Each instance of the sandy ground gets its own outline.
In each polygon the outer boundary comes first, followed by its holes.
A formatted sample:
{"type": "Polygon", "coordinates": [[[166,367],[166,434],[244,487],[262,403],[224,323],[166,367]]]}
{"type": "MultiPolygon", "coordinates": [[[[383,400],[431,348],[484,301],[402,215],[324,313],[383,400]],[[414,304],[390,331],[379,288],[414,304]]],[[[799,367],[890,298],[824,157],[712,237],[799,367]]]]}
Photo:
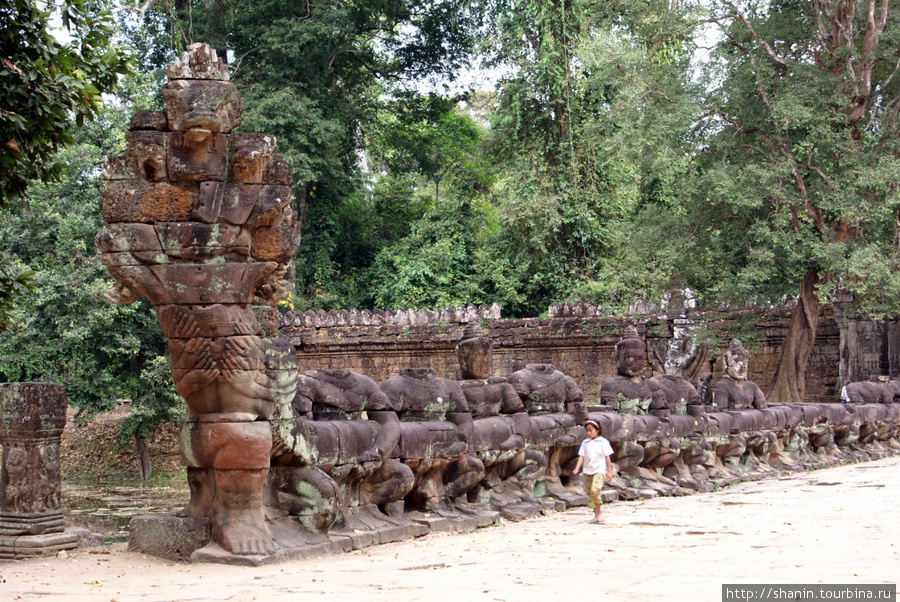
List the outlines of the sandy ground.
{"type": "Polygon", "coordinates": [[[0,601],[56,598],[67,601],[304,600],[507,600],[594,599],[617,600],[721,600],[722,583],[828,584],[900,582],[900,456],[878,461],[742,484],[717,493],[611,504],[604,508],[607,526],[588,525],[589,509],[578,509],[517,523],[507,523],[465,534],[435,535],[331,557],[257,568],[216,565],[178,565],[126,551],[124,544],[45,559],[0,563],[0,601]]]}

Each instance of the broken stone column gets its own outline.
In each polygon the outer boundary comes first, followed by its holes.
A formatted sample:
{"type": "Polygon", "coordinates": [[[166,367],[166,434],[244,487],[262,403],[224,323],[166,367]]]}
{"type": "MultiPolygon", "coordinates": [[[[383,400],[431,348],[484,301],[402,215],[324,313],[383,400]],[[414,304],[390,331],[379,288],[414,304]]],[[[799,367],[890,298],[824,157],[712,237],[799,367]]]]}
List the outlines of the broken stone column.
{"type": "Polygon", "coordinates": [[[60,440],[66,421],[66,397],[62,386],[50,383],[2,383],[0,387],[0,444],[3,448],[2,465],[0,472],[0,559],[19,559],[51,554],[78,547],[78,535],[65,530],[61,506],[61,479],[59,453],[60,440]]]}

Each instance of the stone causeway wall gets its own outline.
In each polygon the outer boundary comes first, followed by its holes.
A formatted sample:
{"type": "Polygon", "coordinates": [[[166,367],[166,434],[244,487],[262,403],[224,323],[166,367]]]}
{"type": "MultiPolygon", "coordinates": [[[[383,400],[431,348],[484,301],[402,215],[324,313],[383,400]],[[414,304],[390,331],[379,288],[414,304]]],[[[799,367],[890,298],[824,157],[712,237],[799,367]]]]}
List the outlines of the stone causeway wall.
{"type": "Polygon", "coordinates": [[[502,317],[499,304],[475,306],[470,304],[466,305],[448,306],[442,309],[407,309],[345,310],[308,310],[304,312],[289,311],[281,315],[280,324],[282,328],[302,327],[309,328],[325,328],[347,326],[415,325],[451,323],[465,324],[482,320],[497,320],[502,317]]]}
{"type": "MultiPolygon", "coordinates": [[[[386,322],[365,324],[361,320],[325,321],[320,318],[315,322],[305,313],[299,321],[297,315],[284,314],[281,332],[297,349],[301,372],[314,369],[346,368],[368,376],[379,382],[397,375],[401,367],[431,367],[439,377],[458,378],[459,369],[454,350],[467,323],[477,318],[494,344],[494,373],[498,376],[508,375],[531,363],[550,363],[576,380],[583,390],[588,403],[597,397],[601,381],[616,375],[614,348],[626,326],[632,323],[646,342],[652,372],[663,373],[658,351],[669,346],[679,329],[693,328],[695,341],[709,341],[711,381],[715,383],[722,375],[722,356],[732,336],[740,338],[751,352],[750,379],[766,390],[771,385],[790,315],[790,309],[694,312],[672,316],[660,314],[624,318],[590,315],[590,308],[580,316],[576,303],[553,307],[557,317],[516,319],[483,317],[482,310],[470,306],[466,312],[455,311],[454,318],[417,322],[408,319],[416,311],[401,312],[403,322],[386,322]]],[[[827,310],[820,323],[807,374],[806,392],[810,401],[834,401],[839,374],[840,333],[833,316],[827,310]]],[[[886,369],[874,360],[872,377],[886,369]]],[[[500,309],[488,311],[489,316],[498,315],[500,309]]]]}

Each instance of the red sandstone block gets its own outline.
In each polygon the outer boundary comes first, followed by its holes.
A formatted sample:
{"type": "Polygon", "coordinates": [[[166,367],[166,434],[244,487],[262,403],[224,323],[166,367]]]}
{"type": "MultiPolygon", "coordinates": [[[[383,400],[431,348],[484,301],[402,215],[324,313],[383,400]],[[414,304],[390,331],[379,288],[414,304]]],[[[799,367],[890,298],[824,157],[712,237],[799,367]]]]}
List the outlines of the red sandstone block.
{"type": "Polygon", "coordinates": [[[231,159],[228,179],[232,181],[251,184],[262,184],[269,164],[276,152],[276,140],[274,136],[256,133],[247,133],[243,134],[234,134],[229,137],[229,155],[231,159]]]}
{"type": "Polygon", "coordinates": [[[297,228],[293,226],[273,226],[259,228],[252,231],[252,239],[251,254],[254,259],[262,261],[275,261],[281,263],[288,263],[292,257],[297,233],[297,228]]]}
{"type": "Polygon", "coordinates": [[[155,305],[178,304],[251,303],[258,290],[279,267],[275,262],[249,262],[243,263],[209,264],[166,264],[162,265],[110,267],[109,271],[116,279],[126,283],[134,290],[138,291],[155,305]]]}
{"type": "Polygon", "coordinates": [[[191,210],[195,203],[199,192],[198,185],[190,183],[149,182],[144,180],[118,180],[108,182],[104,195],[102,212],[104,220],[109,223],[173,221],[186,221],[190,219],[191,210]]]}

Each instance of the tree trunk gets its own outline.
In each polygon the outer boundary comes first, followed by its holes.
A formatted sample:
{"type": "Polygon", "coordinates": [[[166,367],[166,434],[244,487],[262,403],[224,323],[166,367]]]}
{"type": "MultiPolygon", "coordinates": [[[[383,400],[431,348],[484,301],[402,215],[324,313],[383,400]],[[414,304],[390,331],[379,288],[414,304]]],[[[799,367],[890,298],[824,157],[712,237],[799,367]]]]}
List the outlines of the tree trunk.
{"type": "Polygon", "coordinates": [[[135,444],[135,448],[141,479],[144,480],[149,479],[152,473],[152,468],[149,450],[146,441],[135,434],[134,438],[135,444]]]}
{"type": "Polygon", "coordinates": [[[803,278],[799,297],[790,319],[788,329],[784,339],[781,355],[772,387],[768,394],[768,401],[775,403],[792,403],[803,402],[805,398],[805,374],[809,358],[814,345],[820,310],[820,304],[815,292],[815,287],[819,280],[818,269],[811,268],[803,278]]]}

